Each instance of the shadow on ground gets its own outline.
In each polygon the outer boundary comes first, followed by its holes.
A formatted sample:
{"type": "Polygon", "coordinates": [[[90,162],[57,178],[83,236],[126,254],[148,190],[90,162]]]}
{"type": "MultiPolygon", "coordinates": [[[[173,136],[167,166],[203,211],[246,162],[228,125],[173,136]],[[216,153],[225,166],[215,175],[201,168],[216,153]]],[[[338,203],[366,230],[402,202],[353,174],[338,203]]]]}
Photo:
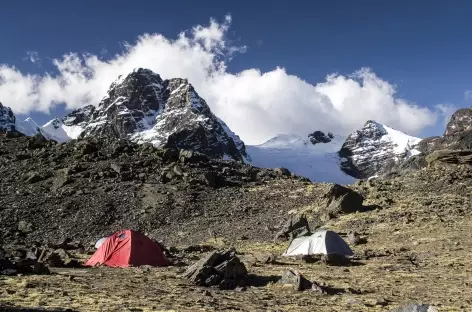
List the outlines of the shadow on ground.
{"type": "Polygon", "coordinates": [[[268,285],[270,283],[274,283],[281,279],[281,276],[274,275],[266,276],[262,276],[251,274],[249,274],[246,281],[248,286],[257,287],[264,287],[268,285]]]}

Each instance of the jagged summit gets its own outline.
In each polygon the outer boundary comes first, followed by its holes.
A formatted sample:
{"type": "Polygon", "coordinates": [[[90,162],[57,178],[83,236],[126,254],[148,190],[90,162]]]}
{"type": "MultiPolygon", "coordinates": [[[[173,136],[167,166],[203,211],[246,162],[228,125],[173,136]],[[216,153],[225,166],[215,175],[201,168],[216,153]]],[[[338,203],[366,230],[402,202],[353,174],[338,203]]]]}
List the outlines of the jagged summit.
{"type": "Polygon", "coordinates": [[[416,154],[421,153],[416,148],[421,139],[406,134],[379,123],[373,120],[368,120],[365,124],[363,128],[352,133],[347,138],[338,154],[341,158],[341,170],[356,178],[367,178],[382,173],[395,163],[400,162],[416,154]]]}
{"type": "MultiPolygon", "coordinates": [[[[216,158],[224,158],[242,161],[249,158],[245,150],[245,146],[238,136],[234,134],[224,122],[213,114],[205,101],[199,95],[187,79],[176,78],[164,80],[157,74],[148,69],[138,68],[128,74],[119,76],[111,85],[106,95],[97,106],[91,105],[75,110],[61,119],[56,118],[41,127],[41,132],[48,138],[63,142],[73,139],[96,136],[120,139],[127,139],[139,143],[150,143],[158,147],[175,147],[197,151],[216,158]]],[[[27,122],[27,131],[30,136],[31,123],[27,122]]]]}

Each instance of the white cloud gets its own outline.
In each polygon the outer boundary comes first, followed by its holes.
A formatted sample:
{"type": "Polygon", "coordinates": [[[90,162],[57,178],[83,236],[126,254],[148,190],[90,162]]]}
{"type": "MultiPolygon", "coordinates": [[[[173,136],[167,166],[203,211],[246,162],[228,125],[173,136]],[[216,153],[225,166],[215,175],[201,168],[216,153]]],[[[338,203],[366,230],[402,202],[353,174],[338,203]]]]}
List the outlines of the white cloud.
{"type": "Polygon", "coordinates": [[[196,26],[189,31],[181,33],[174,41],[159,34],[145,34],[139,37],[135,43],[125,43],[123,52],[105,60],[96,55],[81,55],[70,53],[52,61],[57,70],[57,74],[31,75],[22,73],[12,66],[0,65],[0,101],[9,106],[17,113],[28,113],[32,111],[48,112],[59,103],[65,103],[68,109],[76,108],[89,104],[98,104],[113,80],[137,67],[149,68],[165,78],[180,77],[188,79],[217,115],[226,121],[229,126],[249,144],[259,143],[279,133],[295,133],[304,135],[315,130],[331,131],[338,134],[347,134],[362,126],[369,118],[415,135],[425,126],[434,125],[439,113],[396,97],[395,87],[378,77],[370,69],[362,69],[349,76],[335,74],[327,76],[325,81],[312,85],[281,68],[266,72],[253,68],[237,73],[227,72],[227,65],[232,55],[246,51],[244,47],[234,46],[226,37],[232,19],[228,15],[222,23],[211,20],[209,26],[196,26]]]}
{"type": "Polygon", "coordinates": [[[24,60],[29,61],[34,64],[35,64],[41,61],[40,60],[38,52],[32,51],[27,51],[26,54],[26,58],[25,56],[24,60]]]}
{"type": "Polygon", "coordinates": [[[452,104],[438,104],[434,106],[437,110],[441,118],[442,122],[442,126],[446,127],[449,122],[453,113],[457,111],[460,108],[452,104]]]}

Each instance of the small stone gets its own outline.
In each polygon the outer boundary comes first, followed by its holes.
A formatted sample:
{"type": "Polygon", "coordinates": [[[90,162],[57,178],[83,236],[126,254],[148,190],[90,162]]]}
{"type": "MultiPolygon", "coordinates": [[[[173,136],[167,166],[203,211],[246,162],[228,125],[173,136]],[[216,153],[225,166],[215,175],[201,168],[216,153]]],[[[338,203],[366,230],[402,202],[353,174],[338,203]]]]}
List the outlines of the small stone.
{"type": "Polygon", "coordinates": [[[293,287],[296,290],[301,291],[309,289],[313,288],[312,287],[313,283],[300,274],[299,272],[291,270],[286,270],[279,281],[279,283],[285,286],[291,285],[289,286],[293,287]]]}
{"type": "Polygon", "coordinates": [[[353,231],[349,231],[347,237],[348,242],[353,246],[357,246],[358,245],[363,244],[367,241],[365,239],[361,238],[359,234],[357,232],[353,231]]]}
{"type": "Polygon", "coordinates": [[[18,224],[18,230],[21,232],[26,234],[29,233],[33,232],[33,225],[31,223],[21,220],[18,224]]]}
{"type": "Polygon", "coordinates": [[[387,302],[389,301],[384,298],[379,298],[378,300],[377,298],[376,305],[378,306],[382,306],[384,307],[388,305],[389,303],[387,302]]]}
{"type": "Polygon", "coordinates": [[[285,176],[287,177],[291,175],[291,173],[288,169],[284,168],[280,167],[282,168],[278,168],[274,169],[274,171],[277,175],[281,176],[285,176]]]}

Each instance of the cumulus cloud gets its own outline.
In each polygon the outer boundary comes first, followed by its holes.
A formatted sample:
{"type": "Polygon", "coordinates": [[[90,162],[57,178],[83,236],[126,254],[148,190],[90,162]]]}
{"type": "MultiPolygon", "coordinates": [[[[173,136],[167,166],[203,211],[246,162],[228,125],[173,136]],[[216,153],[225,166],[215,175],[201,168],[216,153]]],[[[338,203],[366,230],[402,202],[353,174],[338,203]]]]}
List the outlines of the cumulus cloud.
{"type": "Polygon", "coordinates": [[[8,65],[0,65],[0,101],[13,108],[14,112],[24,114],[34,111],[48,112],[59,104],[65,104],[69,110],[89,104],[97,104],[105,94],[110,84],[121,74],[125,74],[137,67],[149,68],[165,78],[179,77],[188,79],[217,115],[225,121],[248,144],[258,144],[280,133],[294,133],[304,135],[315,130],[323,130],[345,135],[359,128],[370,118],[411,134],[416,134],[424,127],[435,124],[441,113],[440,107],[433,111],[397,97],[395,87],[379,77],[370,69],[363,68],[349,76],[336,74],[328,75],[325,81],[313,85],[279,67],[267,72],[252,68],[236,73],[228,72],[227,65],[234,55],[246,52],[246,47],[236,46],[227,37],[232,18],[228,15],[221,23],[211,19],[209,25],[204,26],[198,25],[172,39],[167,38],[160,34],[143,34],[133,43],[124,43],[122,52],[104,60],[100,55],[69,53],[52,61],[57,72],[40,75],[30,75],[8,65]]]}
{"type": "Polygon", "coordinates": [[[438,104],[434,106],[437,110],[442,121],[442,124],[445,128],[449,122],[453,113],[457,111],[459,108],[458,106],[451,104],[438,104]]]}

